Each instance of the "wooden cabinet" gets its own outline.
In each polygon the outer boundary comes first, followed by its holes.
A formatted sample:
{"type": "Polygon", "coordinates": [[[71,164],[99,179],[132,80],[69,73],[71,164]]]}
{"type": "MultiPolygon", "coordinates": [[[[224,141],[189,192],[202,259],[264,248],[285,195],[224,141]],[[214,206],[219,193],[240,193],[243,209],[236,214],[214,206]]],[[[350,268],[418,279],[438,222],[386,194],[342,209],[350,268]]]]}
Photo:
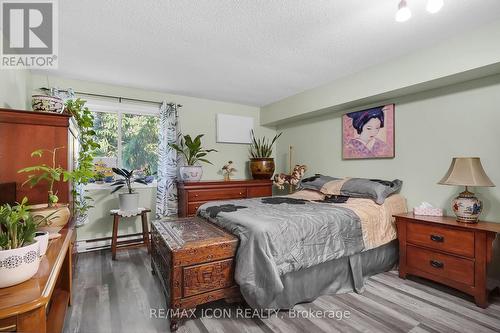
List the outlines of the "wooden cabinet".
{"type": "Polygon", "coordinates": [[[235,300],[240,297],[239,289],[234,280],[234,258],[238,244],[238,239],[234,236],[215,226],[199,218],[184,218],[186,219],[152,221],[151,237],[151,259],[152,272],[158,275],[167,299],[167,303],[172,311],[171,324],[171,331],[177,330],[179,318],[178,314],[182,314],[184,310],[193,309],[198,305],[221,299],[235,300]]]}
{"type": "MultiPolygon", "coordinates": [[[[31,189],[28,184],[21,186],[27,178],[27,174],[16,172],[22,168],[43,163],[48,164],[52,163],[50,154],[44,154],[42,158],[31,157],[31,153],[38,149],[53,149],[57,147],[65,147],[57,152],[56,164],[65,169],[72,170],[78,156],[78,132],[73,124],[70,116],[65,114],[45,113],[20,110],[0,109],[0,183],[16,182],[17,191],[16,200],[20,202],[24,196],[28,197],[30,204],[39,204],[47,202],[47,183],[40,184],[31,189]]],[[[54,185],[61,203],[71,203],[71,189],[69,183],[58,182],[54,185]]]]}
{"type": "Polygon", "coordinates": [[[66,310],[71,303],[72,273],[72,263],[71,246],[75,236],[74,229],[67,226],[59,232],[63,235],[58,239],[50,241],[46,254],[42,257],[38,271],[32,278],[20,284],[0,289],[0,332],[62,332],[66,310]]]}
{"type": "Polygon", "coordinates": [[[240,199],[247,198],[272,196],[272,180],[236,180],[234,181],[212,181],[190,182],[178,182],[178,213],[179,217],[183,217],[194,216],[198,208],[203,204],[210,201],[221,200],[240,199]]]}
{"type": "Polygon", "coordinates": [[[484,308],[488,306],[488,292],[486,283],[487,275],[487,264],[491,261],[492,253],[492,244],[498,231],[500,233],[500,223],[480,222],[476,224],[458,223],[455,218],[449,217],[417,216],[409,212],[409,214],[395,215],[398,232],[400,251],[399,276],[404,279],[409,274],[426,278],[449,286],[462,291],[473,296],[477,305],[484,308]]]}

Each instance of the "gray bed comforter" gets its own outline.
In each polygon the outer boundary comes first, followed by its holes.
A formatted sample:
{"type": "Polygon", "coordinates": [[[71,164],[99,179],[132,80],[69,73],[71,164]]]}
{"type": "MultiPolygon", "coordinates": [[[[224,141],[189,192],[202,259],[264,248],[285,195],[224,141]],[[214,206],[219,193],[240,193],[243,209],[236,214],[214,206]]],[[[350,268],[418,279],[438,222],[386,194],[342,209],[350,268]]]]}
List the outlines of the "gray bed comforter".
{"type": "Polygon", "coordinates": [[[287,273],[307,268],[315,265],[361,252],[364,248],[360,218],[352,210],[330,204],[297,200],[286,200],[282,203],[263,203],[261,198],[251,199],[211,202],[201,205],[197,214],[224,228],[240,238],[240,242],[236,259],[235,278],[246,301],[254,308],[266,308],[284,288],[280,277],[287,273]]]}

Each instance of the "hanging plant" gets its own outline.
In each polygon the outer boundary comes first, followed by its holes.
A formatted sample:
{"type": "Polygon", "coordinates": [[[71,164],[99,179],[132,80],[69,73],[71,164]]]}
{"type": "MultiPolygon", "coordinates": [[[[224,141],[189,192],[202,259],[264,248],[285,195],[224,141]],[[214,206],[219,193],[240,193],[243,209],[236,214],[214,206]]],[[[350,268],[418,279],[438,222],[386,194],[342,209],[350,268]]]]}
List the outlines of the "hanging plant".
{"type": "Polygon", "coordinates": [[[94,118],[91,111],[85,105],[86,101],[79,98],[75,100],[70,99],[66,101],[66,109],[73,117],[79,129],[80,133],[79,140],[81,148],[79,152],[76,168],[71,172],[72,180],[75,185],[72,191],[76,208],[78,215],[86,216],[88,209],[93,207],[90,203],[92,198],[85,195],[83,190],[78,190],[85,184],[89,183],[90,179],[95,178],[94,163],[95,152],[101,146],[95,141],[94,118]]]}

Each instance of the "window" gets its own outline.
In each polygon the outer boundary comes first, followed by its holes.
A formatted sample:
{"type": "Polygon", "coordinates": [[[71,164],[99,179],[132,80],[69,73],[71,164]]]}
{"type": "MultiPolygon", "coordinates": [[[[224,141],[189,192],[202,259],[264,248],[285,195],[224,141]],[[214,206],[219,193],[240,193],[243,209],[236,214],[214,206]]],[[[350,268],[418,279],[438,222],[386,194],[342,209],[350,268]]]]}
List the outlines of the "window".
{"type": "Polygon", "coordinates": [[[101,159],[105,158],[111,164],[128,169],[141,169],[149,165],[152,172],[157,172],[158,156],[158,127],[159,119],[158,115],[148,110],[149,112],[134,111],[133,106],[114,103],[114,105],[94,105],[94,103],[86,103],[90,110],[93,110],[94,120],[94,129],[96,133],[96,140],[101,146],[96,155],[96,159],[101,159]]]}
{"type": "Polygon", "coordinates": [[[150,166],[152,172],[157,172],[158,156],[158,123],[159,119],[157,116],[124,114],[122,118],[122,152],[121,156],[122,166],[128,169],[141,169],[148,165],[150,166]]]}

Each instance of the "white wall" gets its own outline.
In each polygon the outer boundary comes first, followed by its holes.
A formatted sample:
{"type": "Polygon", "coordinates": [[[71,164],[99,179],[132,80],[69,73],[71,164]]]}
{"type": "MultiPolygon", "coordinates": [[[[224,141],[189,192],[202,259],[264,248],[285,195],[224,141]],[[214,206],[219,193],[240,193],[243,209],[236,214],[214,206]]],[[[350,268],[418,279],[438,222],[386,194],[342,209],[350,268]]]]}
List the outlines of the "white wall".
{"type": "Polygon", "coordinates": [[[0,107],[7,108],[25,110],[31,110],[31,74],[28,70],[14,69],[0,69],[0,107]]]}

